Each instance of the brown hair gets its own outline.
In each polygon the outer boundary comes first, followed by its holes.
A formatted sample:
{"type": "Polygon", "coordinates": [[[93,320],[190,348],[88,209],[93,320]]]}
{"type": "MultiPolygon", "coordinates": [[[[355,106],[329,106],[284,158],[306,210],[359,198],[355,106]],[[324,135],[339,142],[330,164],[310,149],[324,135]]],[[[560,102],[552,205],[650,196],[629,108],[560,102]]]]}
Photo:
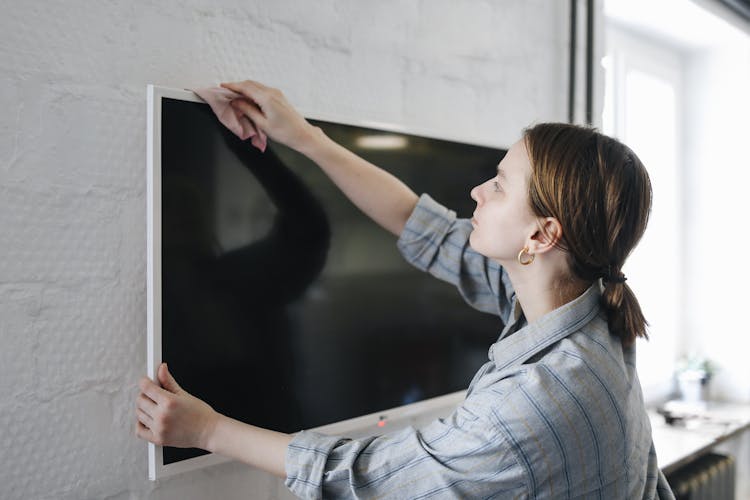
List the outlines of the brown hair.
{"type": "Polygon", "coordinates": [[[646,169],[633,151],[619,141],[604,135],[591,128],[561,123],[542,123],[526,129],[523,136],[532,168],[529,184],[529,198],[532,210],[538,217],[555,217],[562,226],[562,237],[558,246],[569,254],[572,274],[589,284],[602,277],[604,286],[602,300],[611,333],[619,336],[624,346],[632,345],[636,337],[647,337],[646,328],[647,324],[637,300],[620,270],[627,257],[643,235],[650,215],[652,194],[651,185],[646,169]]]}

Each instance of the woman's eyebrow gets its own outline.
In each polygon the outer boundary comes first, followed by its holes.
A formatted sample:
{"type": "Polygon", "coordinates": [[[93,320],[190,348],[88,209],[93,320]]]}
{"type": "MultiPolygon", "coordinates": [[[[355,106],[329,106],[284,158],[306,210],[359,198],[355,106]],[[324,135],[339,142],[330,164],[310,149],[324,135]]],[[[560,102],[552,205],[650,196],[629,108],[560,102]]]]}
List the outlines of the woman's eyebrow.
{"type": "Polygon", "coordinates": [[[503,171],[499,165],[497,167],[497,173],[500,178],[504,180],[507,180],[504,170],[503,171]]]}

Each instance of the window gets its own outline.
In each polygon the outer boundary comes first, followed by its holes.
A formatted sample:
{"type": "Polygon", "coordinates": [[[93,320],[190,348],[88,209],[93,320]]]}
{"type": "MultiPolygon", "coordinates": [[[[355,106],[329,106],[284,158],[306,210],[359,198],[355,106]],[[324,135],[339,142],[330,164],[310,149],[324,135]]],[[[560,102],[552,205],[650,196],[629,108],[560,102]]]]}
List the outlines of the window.
{"type": "Polygon", "coordinates": [[[634,150],[648,170],[653,190],[652,212],[647,229],[641,241],[628,259],[623,269],[649,323],[650,341],[638,340],[637,368],[646,399],[651,400],[664,396],[671,390],[671,383],[677,351],[677,341],[681,327],[681,242],[682,238],[680,208],[681,178],[679,168],[680,137],[679,120],[682,75],[680,53],[611,24],[607,28],[607,52],[602,61],[605,73],[605,90],[602,129],[604,133],[618,138],[634,150]]]}

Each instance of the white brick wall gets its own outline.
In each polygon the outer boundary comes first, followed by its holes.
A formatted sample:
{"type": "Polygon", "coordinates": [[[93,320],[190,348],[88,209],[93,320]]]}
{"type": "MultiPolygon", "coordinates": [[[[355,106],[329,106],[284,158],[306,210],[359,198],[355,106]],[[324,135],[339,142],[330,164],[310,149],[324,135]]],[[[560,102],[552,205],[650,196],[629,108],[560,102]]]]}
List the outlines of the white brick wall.
{"type": "Polygon", "coordinates": [[[293,103],[307,110],[349,118],[386,122],[507,147],[519,137],[521,128],[534,121],[565,120],[567,107],[567,4],[559,0],[401,0],[231,1],[119,0],[102,2],[46,1],[0,3],[0,342],[0,496],[4,499],[113,499],[288,498],[282,481],[234,462],[152,483],[147,480],[146,443],[134,437],[136,382],[146,372],[145,287],[146,232],[145,91],[147,83],[176,87],[204,86],[225,80],[253,78],[282,88],[293,103]]]}

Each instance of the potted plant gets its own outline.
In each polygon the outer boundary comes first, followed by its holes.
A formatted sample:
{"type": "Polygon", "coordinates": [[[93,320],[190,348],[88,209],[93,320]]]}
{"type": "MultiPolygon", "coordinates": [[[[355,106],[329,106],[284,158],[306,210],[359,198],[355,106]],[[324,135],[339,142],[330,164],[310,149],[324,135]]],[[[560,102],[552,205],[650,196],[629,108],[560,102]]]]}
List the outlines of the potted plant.
{"type": "Polygon", "coordinates": [[[710,381],[716,369],[713,363],[704,356],[694,355],[683,358],[678,361],[676,374],[678,386],[683,401],[695,403],[700,402],[706,402],[709,398],[709,387],[710,381]]]}

